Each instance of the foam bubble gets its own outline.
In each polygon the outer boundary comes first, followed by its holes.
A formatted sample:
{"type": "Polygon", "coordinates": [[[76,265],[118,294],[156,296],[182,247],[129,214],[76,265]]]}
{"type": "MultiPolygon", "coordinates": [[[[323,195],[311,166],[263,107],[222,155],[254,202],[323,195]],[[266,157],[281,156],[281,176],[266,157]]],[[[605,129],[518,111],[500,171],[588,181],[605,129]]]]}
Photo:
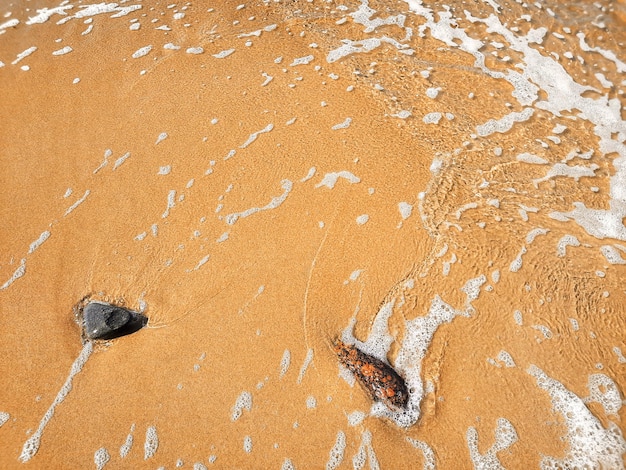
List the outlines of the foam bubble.
{"type": "Polygon", "coordinates": [[[252,404],[252,395],[247,391],[243,391],[239,396],[236,401],[232,409],[231,415],[231,419],[233,422],[238,420],[241,416],[244,409],[251,412],[252,404]]]}
{"type": "Polygon", "coordinates": [[[290,365],[291,355],[289,349],[285,349],[280,363],[280,367],[279,378],[281,378],[285,375],[288,370],[290,365]]]}
{"type": "Polygon", "coordinates": [[[413,207],[412,205],[406,202],[401,202],[399,203],[398,204],[398,209],[400,213],[403,220],[404,220],[408,219],[411,215],[413,207]]]}
{"type": "Polygon", "coordinates": [[[144,461],[154,456],[158,448],[159,442],[156,427],[152,426],[147,428],[144,445],[144,461]]]}
{"type": "Polygon", "coordinates": [[[289,458],[285,458],[285,459],[281,467],[281,470],[295,470],[295,467],[292,462],[289,458]]]}
{"type": "Polygon", "coordinates": [[[95,452],[94,457],[94,462],[96,466],[97,470],[102,470],[107,463],[109,462],[110,458],[110,456],[106,448],[102,447],[95,452]]]}
{"type": "Polygon", "coordinates": [[[251,453],[253,446],[252,438],[249,436],[245,436],[244,439],[243,444],[243,448],[246,453],[251,453]]]}
{"type": "Polygon", "coordinates": [[[362,423],[366,416],[365,412],[359,411],[357,410],[347,415],[347,418],[349,426],[353,427],[358,425],[362,423]]]}
{"type": "Polygon", "coordinates": [[[412,446],[422,451],[424,457],[423,464],[423,470],[435,470],[436,467],[434,451],[432,449],[427,443],[411,438],[407,436],[406,439],[412,446]]]}
{"type": "Polygon", "coordinates": [[[466,434],[466,438],[471,460],[472,460],[475,469],[504,469],[497,457],[497,453],[508,448],[518,440],[517,434],[512,424],[506,418],[498,418],[495,431],[495,443],[489,448],[485,454],[480,454],[478,448],[478,435],[477,430],[473,427],[469,427],[466,434]]]}
{"type": "Polygon", "coordinates": [[[561,238],[557,244],[557,257],[565,257],[566,253],[566,246],[572,246],[576,247],[580,246],[580,242],[575,236],[571,235],[566,235],[561,238]]]}
{"type": "Polygon", "coordinates": [[[590,394],[586,399],[583,399],[584,402],[588,402],[592,401],[600,403],[604,410],[605,414],[610,415],[619,416],[618,413],[622,406],[622,399],[617,384],[610,378],[603,374],[590,374],[588,381],[588,387],[590,394]]]}
{"type": "Polygon", "coordinates": [[[600,249],[601,253],[603,254],[609,264],[626,264],[626,260],[622,258],[621,254],[617,249],[610,245],[603,245],[600,249]]]}
{"type": "Polygon", "coordinates": [[[0,411],[0,427],[2,427],[10,418],[10,414],[6,412],[0,411]]]}
{"type": "Polygon", "coordinates": [[[531,365],[526,372],[535,378],[539,387],[550,394],[554,411],[561,414],[568,432],[565,437],[569,445],[563,460],[546,455],[541,462],[541,468],[622,468],[623,464],[622,456],[626,451],[626,442],[623,437],[620,428],[614,423],[609,421],[608,428],[604,428],[601,423],[590,411],[585,405],[582,399],[569,390],[561,383],[551,378],[535,365],[531,365]]]}
{"type": "Polygon", "coordinates": [[[344,458],[344,454],[346,446],[346,436],[344,432],[340,430],[337,435],[335,443],[329,454],[329,459],[326,465],[326,470],[334,470],[340,466],[344,458]]]}
{"type": "Polygon", "coordinates": [[[135,427],[135,426],[134,422],[131,426],[129,434],[128,434],[124,443],[120,448],[119,452],[121,458],[125,458],[127,456],[131,449],[134,441],[133,434],[135,427]]]}
{"type": "Polygon", "coordinates": [[[152,45],[148,45],[141,48],[136,51],[132,54],[132,58],[136,59],[142,57],[146,55],[151,51],[153,47],[152,45]]]}

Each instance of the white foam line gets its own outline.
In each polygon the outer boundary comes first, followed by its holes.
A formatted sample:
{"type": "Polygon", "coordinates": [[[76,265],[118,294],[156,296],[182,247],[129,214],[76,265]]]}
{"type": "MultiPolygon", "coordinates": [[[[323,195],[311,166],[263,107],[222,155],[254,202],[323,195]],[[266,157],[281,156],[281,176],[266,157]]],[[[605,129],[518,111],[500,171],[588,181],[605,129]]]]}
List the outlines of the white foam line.
{"type": "Polygon", "coordinates": [[[273,124],[270,123],[263,129],[257,132],[252,133],[244,144],[241,145],[240,148],[243,149],[247,147],[256,140],[259,135],[263,133],[267,133],[271,131],[274,127],[273,124]]]}
{"type": "Polygon", "coordinates": [[[40,24],[45,22],[54,14],[58,14],[64,16],[68,14],[64,11],[73,8],[73,5],[66,5],[60,6],[50,9],[46,8],[36,10],[37,14],[33,17],[29,17],[29,18],[26,22],[27,25],[40,24]]]}
{"type": "Polygon", "coordinates": [[[64,384],[58,393],[55,399],[45,414],[40,423],[37,430],[33,434],[24,444],[19,460],[24,463],[30,460],[37,452],[39,448],[42,435],[45,428],[54,414],[56,407],[63,402],[72,388],[72,381],[76,374],[80,372],[93,351],[93,346],[91,342],[86,342],[79,355],[72,365],[70,372],[64,384]]]}
{"type": "Polygon", "coordinates": [[[297,380],[297,384],[301,384],[301,383],[308,368],[312,361],[314,356],[314,352],[312,348],[308,348],[307,354],[300,370],[297,380]]]}
{"type": "Polygon", "coordinates": [[[358,183],[362,180],[350,172],[344,170],[339,172],[326,173],[322,181],[314,187],[317,188],[324,186],[333,189],[339,178],[343,178],[352,184],[358,183]]]}
{"type": "Polygon", "coordinates": [[[622,73],[626,72],[626,63],[625,63],[618,59],[614,52],[602,49],[599,47],[592,47],[588,45],[585,41],[585,33],[580,32],[576,35],[579,39],[579,43],[582,50],[590,52],[596,52],[600,54],[607,59],[615,63],[618,72],[622,73]]]}
{"type": "Polygon", "coordinates": [[[282,195],[271,198],[273,199],[268,204],[262,207],[254,207],[241,212],[228,214],[225,218],[227,224],[232,225],[236,223],[238,219],[247,217],[258,212],[277,208],[284,202],[292,189],[293,185],[292,181],[286,179],[281,181],[281,186],[284,191],[282,195]]]}
{"type": "Polygon", "coordinates": [[[113,168],[113,172],[116,169],[125,162],[125,160],[129,158],[131,155],[131,153],[130,152],[126,152],[125,154],[118,158],[114,164],[113,168]]]}
{"type": "Polygon", "coordinates": [[[608,421],[608,428],[604,428],[602,424],[591,412],[586,406],[581,398],[568,389],[560,382],[548,376],[545,372],[535,365],[530,365],[526,372],[535,378],[538,386],[549,394],[552,402],[553,410],[562,415],[566,427],[568,431],[565,440],[569,445],[564,458],[560,459],[544,455],[539,465],[544,468],[623,468],[623,455],[626,451],[626,443],[618,426],[613,421],[608,421]]]}
{"type": "Polygon", "coordinates": [[[28,253],[29,254],[33,253],[35,250],[49,238],[51,234],[49,231],[46,231],[42,232],[38,239],[31,243],[30,246],[28,253]]]}
{"type": "Polygon", "coordinates": [[[166,218],[169,214],[171,209],[175,206],[175,202],[176,190],[170,190],[168,194],[168,198],[167,205],[166,209],[162,215],[162,218],[166,218]]]}
{"type": "Polygon", "coordinates": [[[20,62],[21,60],[35,52],[37,49],[36,45],[31,47],[18,54],[16,58],[11,64],[14,65],[20,62]]]}
{"type": "Polygon", "coordinates": [[[434,452],[430,446],[426,442],[417,440],[407,436],[406,439],[412,446],[422,451],[424,457],[423,464],[423,470],[435,470],[436,466],[435,460],[435,456],[434,452]]]}
{"type": "Polygon", "coordinates": [[[71,206],[68,208],[64,214],[64,217],[68,215],[81,204],[82,204],[89,195],[90,194],[90,190],[86,190],[83,196],[79,199],[71,206]]]}
{"type": "Polygon", "coordinates": [[[3,290],[10,286],[10,285],[25,274],[26,270],[26,260],[24,257],[21,261],[20,265],[13,274],[12,277],[1,286],[0,285],[0,290],[3,290]]]}

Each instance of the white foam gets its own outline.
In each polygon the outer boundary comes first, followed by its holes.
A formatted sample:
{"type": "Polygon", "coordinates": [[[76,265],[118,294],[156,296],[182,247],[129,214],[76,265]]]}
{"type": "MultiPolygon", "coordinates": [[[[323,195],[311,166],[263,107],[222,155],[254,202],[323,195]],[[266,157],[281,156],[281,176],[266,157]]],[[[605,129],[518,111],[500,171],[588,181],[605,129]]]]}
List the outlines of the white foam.
{"type": "Polygon", "coordinates": [[[273,76],[268,75],[267,73],[263,72],[262,75],[265,79],[261,86],[266,86],[273,80],[273,76]]]}
{"type": "Polygon", "coordinates": [[[307,409],[315,409],[317,406],[317,402],[314,396],[308,396],[306,400],[306,405],[307,409]]]}
{"type": "Polygon", "coordinates": [[[72,383],[74,376],[80,372],[90,356],[93,350],[93,346],[91,342],[86,342],[79,355],[73,363],[69,374],[65,382],[55,398],[53,402],[41,420],[37,429],[24,444],[19,459],[23,463],[29,461],[37,452],[39,448],[42,435],[45,428],[53,416],[57,406],[62,403],[72,389],[72,383]]]}
{"type": "Polygon", "coordinates": [[[380,466],[371,442],[372,435],[370,431],[366,429],[361,435],[361,442],[356,454],[353,456],[352,461],[354,470],[362,470],[367,462],[368,463],[370,470],[379,470],[380,466]]]}
{"type": "Polygon", "coordinates": [[[354,41],[347,39],[342,40],[343,45],[337,48],[332,50],[328,53],[326,58],[327,62],[332,63],[342,58],[355,53],[364,53],[369,52],[379,47],[384,43],[390,44],[400,50],[410,50],[409,46],[402,44],[395,40],[386,36],[379,38],[367,38],[362,40],[354,41]]]}
{"type": "Polygon", "coordinates": [[[619,60],[614,52],[597,47],[592,47],[587,44],[585,40],[585,33],[580,32],[575,35],[579,38],[580,48],[584,51],[596,52],[600,54],[607,59],[615,63],[618,73],[626,73],[626,63],[619,60]]]}
{"type": "Polygon", "coordinates": [[[144,445],[144,461],[154,456],[158,448],[159,442],[156,427],[152,426],[147,428],[144,445]]]}
{"type": "Polygon", "coordinates": [[[332,130],[346,129],[347,128],[351,125],[352,119],[353,118],[347,117],[343,122],[332,126],[332,130]]]}
{"type": "Polygon", "coordinates": [[[441,89],[440,87],[431,87],[427,89],[426,92],[427,97],[431,98],[432,99],[436,99],[441,89]]]}
{"type": "Polygon", "coordinates": [[[539,164],[541,165],[549,163],[548,160],[545,159],[536,155],[529,153],[521,153],[516,156],[517,161],[519,161],[524,163],[535,164],[539,164]]]}
{"type": "Polygon", "coordinates": [[[304,65],[308,64],[314,60],[314,56],[312,55],[308,55],[306,56],[294,59],[290,66],[304,65]]]}
{"type": "Polygon", "coordinates": [[[470,209],[478,208],[478,204],[474,202],[470,202],[472,203],[467,203],[460,207],[455,213],[457,220],[460,220],[462,213],[470,209]]]}
{"type": "Polygon", "coordinates": [[[466,438],[471,459],[475,469],[488,469],[492,470],[504,469],[497,457],[497,453],[508,448],[518,440],[517,434],[512,424],[506,418],[498,418],[495,431],[495,443],[489,448],[485,454],[480,454],[478,448],[478,433],[474,427],[469,427],[466,434],[466,438]]]}
{"type": "Polygon", "coordinates": [[[247,391],[243,391],[238,397],[231,411],[231,421],[237,421],[242,415],[244,410],[251,411],[252,407],[252,395],[247,391]]]}
{"type": "Polygon", "coordinates": [[[251,453],[253,446],[252,438],[251,437],[246,435],[244,438],[243,444],[243,448],[246,453],[251,453]]]}
{"type": "Polygon", "coordinates": [[[580,246],[580,242],[575,236],[571,235],[564,235],[557,244],[557,257],[566,257],[566,246],[572,246],[576,247],[580,246]]]}
{"type": "Polygon", "coordinates": [[[198,46],[199,47],[191,47],[187,49],[186,48],[186,53],[194,55],[204,54],[204,50],[202,47],[198,46]]]}
{"type": "Polygon", "coordinates": [[[558,176],[573,178],[576,182],[582,177],[595,177],[595,171],[600,167],[596,164],[592,164],[589,166],[578,165],[570,166],[564,163],[555,163],[548,171],[544,177],[536,179],[533,179],[533,184],[537,185],[537,184],[558,176]]]}
{"type": "Polygon", "coordinates": [[[64,217],[68,215],[74,210],[81,204],[83,203],[90,194],[90,190],[86,190],[83,196],[80,198],[64,212],[64,217]]]}
{"type": "Polygon", "coordinates": [[[132,54],[132,58],[136,59],[142,57],[146,55],[152,50],[153,46],[151,45],[147,45],[137,50],[132,54]]]}
{"type": "Polygon", "coordinates": [[[326,464],[326,470],[334,470],[338,468],[342,463],[344,458],[344,454],[346,446],[346,435],[342,430],[338,431],[335,443],[329,454],[329,459],[326,464]]]}
{"type": "Polygon", "coordinates": [[[168,133],[167,132],[164,132],[160,133],[156,140],[155,145],[157,145],[168,137],[168,133]]]}
{"type": "Polygon", "coordinates": [[[518,269],[521,269],[523,262],[522,257],[527,251],[526,247],[522,245],[522,247],[516,258],[512,261],[509,267],[509,271],[512,272],[516,272],[520,270],[518,269]]]}
{"type": "Polygon", "coordinates": [[[297,384],[301,383],[307,370],[313,359],[314,355],[314,351],[311,348],[307,350],[307,353],[298,375],[297,380],[297,384]]]}
{"type": "Polygon", "coordinates": [[[314,187],[317,188],[324,186],[328,187],[329,189],[333,189],[339,178],[346,179],[349,183],[354,184],[358,183],[362,180],[350,172],[344,170],[344,171],[330,173],[326,173],[321,182],[314,187]]]}
{"type": "Polygon", "coordinates": [[[534,108],[526,108],[521,112],[512,112],[497,120],[492,119],[485,123],[476,127],[477,134],[482,137],[485,137],[497,132],[500,133],[506,133],[511,129],[516,122],[523,122],[529,120],[534,113],[534,108]]]}
{"type": "Polygon", "coordinates": [[[10,279],[5,282],[1,287],[0,285],[0,290],[3,290],[7,288],[14,282],[21,277],[26,273],[26,260],[27,259],[23,258],[20,263],[20,265],[14,272],[10,279]]]}
{"type": "Polygon", "coordinates": [[[399,203],[398,204],[398,209],[403,220],[407,219],[411,216],[413,207],[412,205],[406,202],[401,202],[399,203]]]}
{"type": "Polygon", "coordinates": [[[365,412],[359,411],[358,410],[351,413],[350,412],[347,416],[348,425],[352,427],[354,427],[360,425],[364,420],[366,416],[365,412]]]}
{"type": "Polygon", "coordinates": [[[125,154],[118,158],[114,164],[112,171],[113,170],[114,171],[115,170],[127,160],[131,155],[131,153],[130,152],[126,152],[125,154]]]}
{"type": "Polygon", "coordinates": [[[110,460],[110,456],[106,448],[102,447],[95,452],[94,457],[94,461],[97,470],[102,470],[105,466],[110,460]]]}
{"type": "Polygon", "coordinates": [[[220,59],[225,58],[229,56],[236,51],[235,50],[233,47],[232,49],[230,49],[224,50],[216,54],[213,54],[213,57],[220,59]]]}
{"type": "Polygon", "coordinates": [[[58,50],[56,50],[52,52],[52,55],[57,56],[64,55],[73,51],[72,47],[68,46],[66,46],[58,50]]]}
{"type": "Polygon", "coordinates": [[[203,464],[201,462],[197,462],[193,464],[193,470],[207,470],[207,467],[203,464]]]}
{"type": "Polygon", "coordinates": [[[46,22],[52,15],[57,14],[64,16],[68,14],[64,10],[72,9],[74,5],[64,5],[56,7],[50,9],[46,8],[36,10],[37,14],[33,17],[29,17],[29,19],[25,22],[27,25],[40,24],[46,22]]]}
{"type": "Polygon", "coordinates": [[[17,26],[20,22],[19,20],[14,18],[6,21],[5,22],[0,24],[0,33],[4,32],[7,28],[11,28],[17,26]]]}
{"type": "Polygon", "coordinates": [[[406,440],[414,447],[421,450],[423,454],[423,470],[435,470],[436,466],[435,456],[434,452],[430,446],[425,442],[417,440],[407,436],[406,440]]]}
{"type": "Polygon", "coordinates": [[[134,422],[131,426],[130,431],[125,440],[124,444],[120,447],[119,452],[121,458],[125,458],[127,456],[131,449],[133,444],[134,439],[133,437],[133,433],[135,429],[135,425],[134,422]]]}
{"type": "Polygon", "coordinates": [[[161,217],[166,219],[169,215],[171,209],[175,207],[176,190],[170,190],[168,193],[166,210],[164,212],[161,217]]]}
{"type": "Polygon", "coordinates": [[[610,245],[604,245],[599,249],[604,256],[609,264],[615,264],[613,265],[622,264],[626,264],[626,260],[622,257],[620,252],[614,247],[610,245]]]}
{"type": "Polygon", "coordinates": [[[274,209],[280,206],[286,199],[293,187],[292,181],[285,179],[281,181],[281,186],[284,191],[282,195],[274,197],[272,199],[267,205],[260,207],[253,207],[244,211],[228,214],[225,218],[226,224],[233,225],[240,219],[242,219],[259,212],[274,209]]]}
{"type": "Polygon", "coordinates": [[[498,353],[497,358],[498,360],[504,363],[505,367],[509,368],[513,367],[517,366],[516,365],[513,359],[509,353],[503,350],[502,350],[498,353]]]}
{"type": "Polygon", "coordinates": [[[541,469],[554,468],[623,468],[623,463],[622,455],[626,452],[626,442],[623,437],[620,428],[610,420],[606,429],[601,423],[590,411],[579,397],[569,390],[561,383],[551,378],[535,365],[531,365],[526,372],[535,378],[539,387],[549,393],[554,411],[560,413],[567,429],[566,441],[569,445],[565,455],[561,460],[550,456],[544,456],[540,463],[541,469]]]}
{"type": "Polygon", "coordinates": [[[0,427],[2,427],[10,418],[10,414],[6,412],[2,411],[0,411],[0,427]]]}
{"type": "Polygon", "coordinates": [[[282,378],[287,372],[289,368],[291,359],[291,354],[289,350],[290,349],[285,349],[285,350],[281,359],[280,366],[279,378],[282,378]]]}
{"type": "Polygon", "coordinates": [[[29,56],[37,50],[37,46],[31,46],[22,52],[17,54],[16,59],[10,63],[13,65],[15,65],[20,62],[24,58],[29,56]]]}
{"type": "Polygon", "coordinates": [[[209,261],[210,257],[210,255],[208,254],[203,257],[203,258],[199,260],[197,264],[194,268],[194,270],[197,270],[209,261]]]}
{"type": "Polygon", "coordinates": [[[357,225],[363,225],[369,221],[369,215],[367,214],[362,214],[356,218],[356,221],[357,225]]]}
{"type": "Polygon", "coordinates": [[[586,403],[592,401],[601,404],[606,415],[612,415],[619,418],[619,411],[623,404],[621,395],[617,384],[610,378],[606,375],[602,374],[590,374],[588,380],[588,388],[590,393],[588,397],[582,400],[586,403]]]}
{"type": "Polygon", "coordinates": [[[244,144],[241,145],[240,148],[243,149],[245,148],[255,141],[260,134],[270,132],[274,128],[273,124],[270,123],[263,129],[257,132],[252,133],[244,144]]]}
{"type": "Polygon", "coordinates": [[[442,113],[438,112],[433,112],[426,114],[423,118],[423,122],[426,124],[438,124],[442,117],[442,113]]]}
{"type": "Polygon", "coordinates": [[[28,254],[31,254],[49,238],[51,234],[50,232],[46,230],[46,231],[42,232],[38,239],[31,243],[29,249],[28,254]]]}
{"type": "Polygon", "coordinates": [[[526,236],[526,243],[528,244],[532,244],[537,236],[540,235],[545,235],[550,232],[550,231],[551,230],[539,227],[530,231],[526,236]]]}
{"type": "Polygon", "coordinates": [[[285,458],[285,459],[282,464],[281,469],[282,470],[295,470],[295,467],[291,460],[289,458],[285,458]]]}

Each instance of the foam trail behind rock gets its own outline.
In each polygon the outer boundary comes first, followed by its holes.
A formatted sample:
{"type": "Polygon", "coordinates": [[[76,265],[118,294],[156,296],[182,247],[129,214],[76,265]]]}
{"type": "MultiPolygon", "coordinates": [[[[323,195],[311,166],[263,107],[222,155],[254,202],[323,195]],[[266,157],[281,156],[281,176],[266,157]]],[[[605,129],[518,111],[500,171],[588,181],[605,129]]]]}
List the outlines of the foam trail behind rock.
{"type": "Polygon", "coordinates": [[[24,463],[30,460],[37,452],[39,448],[42,435],[45,428],[48,423],[53,416],[56,408],[66,397],[72,388],[72,381],[75,375],[80,372],[93,351],[93,343],[87,342],[83,347],[79,355],[72,365],[70,373],[61,389],[58,393],[55,399],[43,417],[37,429],[29,439],[24,444],[19,460],[24,463]]]}

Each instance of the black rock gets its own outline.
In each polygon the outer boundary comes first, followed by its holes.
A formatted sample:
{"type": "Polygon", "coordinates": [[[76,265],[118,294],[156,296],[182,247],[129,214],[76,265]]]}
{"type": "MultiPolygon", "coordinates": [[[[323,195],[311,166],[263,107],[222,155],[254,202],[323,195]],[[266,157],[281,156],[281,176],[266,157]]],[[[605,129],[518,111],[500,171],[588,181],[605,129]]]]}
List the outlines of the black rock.
{"type": "Polygon", "coordinates": [[[88,339],[103,340],[108,340],[133,333],[144,327],[147,323],[147,317],[140,313],[107,303],[96,301],[92,301],[85,306],[83,310],[84,330],[88,339]]]}

